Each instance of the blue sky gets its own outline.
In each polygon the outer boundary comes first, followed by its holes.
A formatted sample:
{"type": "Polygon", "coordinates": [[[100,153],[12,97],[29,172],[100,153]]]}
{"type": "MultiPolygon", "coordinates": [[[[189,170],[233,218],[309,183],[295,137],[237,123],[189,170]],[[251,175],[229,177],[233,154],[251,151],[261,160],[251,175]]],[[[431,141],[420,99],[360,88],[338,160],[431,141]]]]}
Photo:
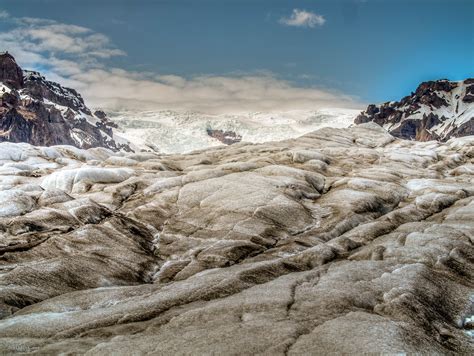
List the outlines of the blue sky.
{"type": "MultiPolygon", "coordinates": [[[[341,93],[354,97],[357,102],[366,103],[398,99],[414,90],[420,81],[443,78],[458,80],[474,75],[474,1],[470,0],[285,0],[176,0],[172,1],[132,0],[3,0],[0,8],[9,15],[0,24],[0,31],[7,33],[19,26],[11,18],[33,17],[39,19],[49,19],[62,24],[81,26],[107,38],[107,47],[117,51],[117,55],[100,56],[100,65],[109,68],[116,68],[132,73],[145,73],[193,78],[197,76],[216,76],[223,77],[268,75],[277,80],[287,81],[293,88],[316,88],[332,93],[341,93]]],[[[43,57],[72,58],[45,47],[43,57]]],[[[55,68],[44,68],[53,72],[55,68]]]]}

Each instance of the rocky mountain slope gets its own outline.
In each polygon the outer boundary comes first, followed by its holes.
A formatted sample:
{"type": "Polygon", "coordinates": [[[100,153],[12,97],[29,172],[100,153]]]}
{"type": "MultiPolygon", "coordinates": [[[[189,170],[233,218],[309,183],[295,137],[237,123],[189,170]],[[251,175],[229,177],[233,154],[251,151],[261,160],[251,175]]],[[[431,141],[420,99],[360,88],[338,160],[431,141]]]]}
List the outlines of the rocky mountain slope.
{"type": "Polygon", "coordinates": [[[113,130],[116,126],[101,112],[92,113],[80,95],[76,91],[47,80],[37,72],[23,71],[17,64],[12,56],[3,52],[0,56],[0,141],[19,142],[25,142],[35,145],[47,146],[56,145],[71,145],[81,148],[105,147],[115,151],[120,150],[131,150],[127,141],[114,136],[113,130]]]}
{"type": "Polygon", "coordinates": [[[421,141],[436,140],[445,141],[453,137],[458,137],[474,135],[474,79],[470,78],[460,82],[453,82],[446,80],[431,81],[422,83],[415,92],[398,102],[389,102],[379,105],[371,105],[355,119],[355,123],[359,124],[373,121],[388,130],[394,136],[406,139],[413,139],[421,141]]]}
{"type": "Polygon", "coordinates": [[[474,246],[474,137],[451,139],[447,143],[397,140],[379,126],[371,123],[347,129],[326,128],[296,139],[262,144],[237,144],[180,155],[161,155],[154,153],[115,153],[100,147],[83,151],[69,146],[35,147],[25,144],[0,143],[0,353],[58,354],[63,353],[86,353],[90,355],[173,354],[289,355],[386,353],[473,354],[474,246]]]}

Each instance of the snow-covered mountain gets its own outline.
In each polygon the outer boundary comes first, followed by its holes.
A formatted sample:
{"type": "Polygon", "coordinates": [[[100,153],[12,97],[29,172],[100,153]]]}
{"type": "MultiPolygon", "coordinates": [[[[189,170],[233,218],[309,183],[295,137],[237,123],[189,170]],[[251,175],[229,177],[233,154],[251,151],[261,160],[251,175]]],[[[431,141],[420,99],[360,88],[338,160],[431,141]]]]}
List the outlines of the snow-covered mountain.
{"type": "Polygon", "coordinates": [[[40,73],[22,70],[11,55],[3,52],[0,56],[0,141],[19,142],[25,142],[35,145],[45,146],[56,145],[70,145],[82,148],[105,147],[115,151],[121,150],[130,151],[129,143],[124,140],[114,136],[113,130],[116,126],[101,112],[92,113],[90,109],[86,106],[82,97],[73,89],[66,88],[56,83],[47,80],[40,73]]]}
{"type": "Polygon", "coordinates": [[[450,138],[472,135],[474,134],[474,77],[463,81],[456,82],[445,80],[431,81],[420,84],[416,91],[398,102],[389,102],[379,105],[369,105],[366,111],[362,112],[354,121],[358,124],[373,121],[387,129],[394,136],[406,139],[414,139],[422,141],[433,140],[440,140],[444,141],[450,138]]]}
{"type": "Polygon", "coordinates": [[[253,143],[257,143],[294,138],[323,127],[331,127],[340,128],[350,126],[359,111],[347,109],[322,109],[314,111],[293,110],[295,111],[266,113],[261,112],[237,114],[213,115],[190,112],[162,111],[132,112],[115,112],[109,113],[110,118],[118,125],[117,135],[123,137],[133,143],[132,148],[148,150],[165,153],[184,153],[194,150],[242,141],[253,143]]]}

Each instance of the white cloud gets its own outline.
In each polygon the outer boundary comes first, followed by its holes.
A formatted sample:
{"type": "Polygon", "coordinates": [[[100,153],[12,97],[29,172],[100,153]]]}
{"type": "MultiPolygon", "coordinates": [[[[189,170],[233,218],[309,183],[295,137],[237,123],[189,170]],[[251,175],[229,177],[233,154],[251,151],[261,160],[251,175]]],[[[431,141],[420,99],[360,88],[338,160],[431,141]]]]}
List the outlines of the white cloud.
{"type": "Polygon", "coordinates": [[[324,89],[299,87],[272,74],[262,72],[249,74],[229,75],[203,75],[184,78],[179,75],[161,75],[156,73],[132,72],[117,68],[109,68],[104,63],[104,59],[126,53],[115,48],[107,37],[84,27],[64,24],[49,20],[30,18],[11,19],[17,26],[9,32],[0,33],[0,49],[8,50],[24,68],[40,69],[47,78],[78,90],[85,98],[89,106],[102,108],[106,110],[162,110],[166,109],[198,111],[208,113],[227,113],[257,111],[274,111],[300,109],[314,109],[324,107],[359,107],[358,103],[351,97],[324,89]]]}
{"type": "Polygon", "coordinates": [[[117,69],[98,69],[71,76],[70,80],[74,80],[75,87],[85,94],[87,100],[94,105],[114,110],[129,109],[143,109],[148,110],[161,109],[190,110],[208,113],[227,113],[257,111],[274,111],[300,109],[314,109],[322,107],[359,107],[353,98],[325,90],[314,88],[299,88],[286,81],[279,79],[272,75],[214,76],[199,76],[191,78],[186,78],[178,76],[164,76],[148,79],[136,74],[117,69]]]}
{"type": "Polygon", "coordinates": [[[10,16],[8,12],[0,9],[0,20],[2,19],[6,19],[10,17],[8,16],[10,16]]]}
{"type": "Polygon", "coordinates": [[[293,9],[291,16],[281,18],[279,22],[287,26],[304,27],[308,27],[313,28],[317,26],[323,26],[327,20],[323,16],[316,13],[298,9],[293,9]]]}
{"type": "Polygon", "coordinates": [[[113,47],[108,38],[102,34],[96,33],[90,29],[80,26],[59,23],[55,21],[35,18],[17,18],[9,17],[8,20],[17,26],[12,30],[7,32],[0,33],[0,47],[4,48],[20,57],[24,56],[31,57],[31,54],[44,54],[73,55],[77,58],[88,61],[95,60],[99,58],[109,58],[114,56],[125,55],[124,52],[113,47]]]}

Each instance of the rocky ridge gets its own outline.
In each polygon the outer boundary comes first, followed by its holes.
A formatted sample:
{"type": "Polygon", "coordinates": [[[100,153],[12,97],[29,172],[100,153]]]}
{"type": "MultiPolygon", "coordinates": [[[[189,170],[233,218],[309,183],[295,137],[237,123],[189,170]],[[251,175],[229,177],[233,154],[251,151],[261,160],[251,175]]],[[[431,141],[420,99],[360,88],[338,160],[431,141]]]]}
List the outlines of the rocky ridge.
{"type": "Polygon", "coordinates": [[[113,129],[118,127],[105,116],[93,114],[85,104],[82,96],[73,89],[66,88],[56,83],[47,80],[38,72],[22,70],[11,55],[3,52],[0,56],[0,141],[17,142],[24,142],[40,146],[63,145],[72,145],[80,148],[105,147],[115,151],[120,150],[132,151],[127,141],[114,135],[113,129]]]}
{"type": "Polygon", "coordinates": [[[474,288],[474,137],[451,139],[444,143],[398,140],[371,122],[348,129],[326,128],[293,140],[252,145],[242,143],[180,155],[162,155],[154,153],[115,153],[102,147],[83,150],[68,146],[36,147],[25,144],[0,143],[0,353],[58,354],[73,353],[128,355],[133,354],[263,354],[288,355],[386,353],[473,354],[471,335],[474,288]]]}
{"type": "Polygon", "coordinates": [[[446,141],[451,138],[474,135],[474,78],[458,82],[443,80],[425,82],[419,85],[415,92],[398,102],[389,102],[379,105],[371,105],[354,120],[356,124],[374,122],[385,128],[393,135],[400,138],[423,141],[436,140],[446,141]]]}

